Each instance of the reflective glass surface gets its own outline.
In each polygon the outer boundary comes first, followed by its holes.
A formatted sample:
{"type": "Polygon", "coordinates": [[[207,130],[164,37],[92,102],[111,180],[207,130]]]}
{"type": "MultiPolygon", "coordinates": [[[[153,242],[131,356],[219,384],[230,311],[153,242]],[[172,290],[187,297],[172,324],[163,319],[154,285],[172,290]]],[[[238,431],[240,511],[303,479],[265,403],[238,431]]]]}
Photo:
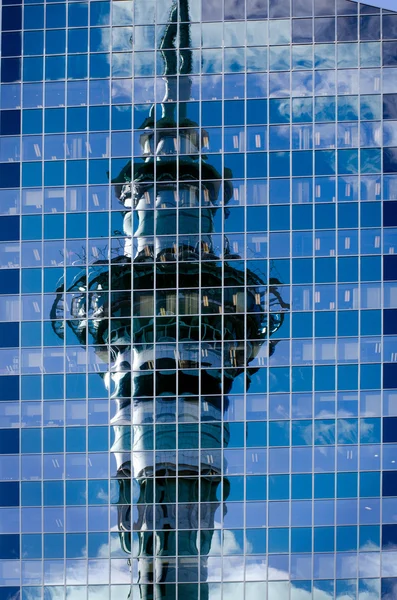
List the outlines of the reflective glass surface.
{"type": "Polygon", "coordinates": [[[397,11],[351,0],[137,0],[46,2],[8,0],[1,6],[0,137],[0,600],[396,600],[397,591],[397,11]]]}

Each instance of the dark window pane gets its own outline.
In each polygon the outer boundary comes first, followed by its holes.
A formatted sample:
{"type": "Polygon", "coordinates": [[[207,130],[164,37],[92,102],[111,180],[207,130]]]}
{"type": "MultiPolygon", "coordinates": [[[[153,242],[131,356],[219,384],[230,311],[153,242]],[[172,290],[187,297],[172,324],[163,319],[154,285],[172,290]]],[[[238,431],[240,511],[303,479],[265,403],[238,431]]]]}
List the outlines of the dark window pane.
{"type": "Polygon", "coordinates": [[[21,78],[21,58],[3,58],[1,61],[1,83],[10,83],[19,81],[21,78]]]}
{"type": "Polygon", "coordinates": [[[383,442],[388,443],[397,442],[397,417],[384,417],[383,420],[383,442]]]}
{"type": "Polygon", "coordinates": [[[0,482],[0,507],[4,507],[19,506],[19,482],[0,482]]]}
{"type": "Polygon", "coordinates": [[[331,42],[335,41],[335,18],[319,18],[314,20],[314,33],[316,42],[331,42]]]}
{"type": "Polygon", "coordinates": [[[19,217],[0,217],[0,241],[14,241],[20,239],[19,230],[19,217]]]}
{"type": "Polygon", "coordinates": [[[15,347],[19,347],[19,323],[9,322],[11,323],[0,323],[0,347],[6,348],[15,347]]]}
{"type": "Polygon", "coordinates": [[[353,15],[358,13],[358,5],[350,0],[337,0],[336,4],[337,12],[338,15],[353,15]]]}
{"type": "Polygon", "coordinates": [[[62,28],[66,26],[66,4],[46,4],[46,28],[62,28]]]}
{"type": "Polygon", "coordinates": [[[269,0],[269,18],[275,18],[290,17],[290,0],[269,0]]]}
{"type": "Polygon", "coordinates": [[[376,15],[372,15],[370,16],[361,16],[360,21],[360,40],[380,40],[380,17],[376,15]]]}
{"type": "MultiPolygon", "coordinates": [[[[397,363],[385,363],[383,366],[383,387],[386,389],[397,389],[397,363]]],[[[396,268],[397,264],[397,261],[393,261],[395,262],[394,267],[394,279],[397,279],[397,272],[396,268]]],[[[384,280],[387,280],[386,275],[384,280]]],[[[396,495],[397,495],[397,490],[395,491],[396,495]]],[[[384,258],[389,258],[388,256],[384,258]]]]}
{"type": "Polygon", "coordinates": [[[20,595],[20,589],[16,587],[1,587],[0,590],[0,600],[20,600],[21,596],[20,595]]]}
{"type": "Polygon", "coordinates": [[[2,31],[21,30],[22,24],[22,6],[4,6],[2,10],[2,31]]]}
{"type": "Polygon", "coordinates": [[[314,0],[314,12],[315,16],[332,15],[336,14],[335,13],[335,3],[334,1],[324,0],[314,0]]]}
{"type": "Polygon", "coordinates": [[[3,33],[1,37],[1,43],[2,55],[3,57],[10,56],[21,56],[21,32],[13,32],[11,33],[3,33]]]}
{"type": "Polygon", "coordinates": [[[0,163],[0,188],[11,188],[20,186],[20,163],[0,163]]]}
{"type": "Polygon", "coordinates": [[[397,40],[397,15],[383,15],[382,24],[382,35],[383,39],[390,39],[397,40]]]}
{"type": "Polygon", "coordinates": [[[0,135],[19,135],[21,130],[21,110],[10,110],[8,111],[0,111],[0,135]]]}
{"type": "Polygon", "coordinates": [[[307,2],[307,0],[292,0],[292,16],[298,17],[311,16],[313,15],[312,3],[311,2],[307,2]]]}
{"type": "Polygon", "coordinates": [[[268,14],[268,5],[267,0],[246,0],[247,14],[247,19],[263,19],[267,18],[268,14]]]}
{"type": "Polygon", "coordinates": [[[42,29],[44,26],[44,5],[36,5],[30,6],[25,4],[24,11],[24,28],[32,30],[42,29]]]}
{"type": "Polygon", "coordinates": [[[361,4],[360,7],[360,12],[362,15],[373,14],[380,14],[380,9],[378,8],[367,5],[361,4]]]}
{"type": "Polygon", "coordinates": [[[382,46],[383,52],[383,66],[393,66],[397,65],[397,42],[383,42],[382,46]]]}
{"type": "Polygon", "coordinates": [[[392,550],[397,548],[397,525],[388,524],[382,526],[382,550],[392,550]]]}
{"type": "Polygon", "coordinates": [[[19,538],[19,534],[13,534],[11,535],[0,535],[0,559],[19,559],[20,557],[19,538]]]}
{"type": "Polygon", "coordinates": [[[258,124],[265,124],[267,121],[267,100],[251,100],[247,102],[247,124],[251,125],[258,124]]]}
{"type": "MultiPolygon", "coordinates": [[[[384,279],[387,281],[397,280],[397,255],[387,255],[383,257],[384,261],[384,279]]],[[[397,368],[397,363],[396,366],[397,368]]]]}
{"type": "Polygon", "coordinates": [[[383,119],[397,119],[397,94],[387,94],[383,96],[383,119]]]}
{"type": "Polygon", "coordinates": [[[397,496],[397,471],[383,471],[383,478],[382,495],[386,497],[389,496],[397,496]]]}
{"type": "Polygon", "coordinates": [[[392,335],[397,334],[397,309],[389,309],[383,311],[383,330],[385,335],[392,335]]]}
{"type": "MultiPolygon", "coordinates": [[[[46,33],[46,54],[60,54],[65,53],[66,45],[66,36],[64,30],[47,30],[46,33]]],[[[75,50],[70,42],[68,45],[68,52],[74,52],[75,50]]],[[[69,37],[70,35],[70,31],[74,32],[76,30],[69,30],[69,37]]],[[[84,35],[82,35],[82,40],[84,43],[84,35]]],[[[79,30],[83,32],[87,30],[85,30],[79,30]]],[[[83,52],[84,50],[84,44],[83,46],[83,52]]]]}
{"type": "Polygon", "coordinates": [[[392,600],[397,597],[397,578],[381,578],[381,598],[385,600],[392,600]]]}
{"type": "Polygon", "coordinates": [[[397,148],[384,148],[383,152],[384,168],[384,173],[393,173],[397,172],[397,148]]]}
{"type": "MultiPolygon", "coordinates": [[[[19,293],[19,270],[0,270],[0,294],[15,294],[19,293]]],[[[6,379],[2,379],[3,383],[6,379]]]]}
{"type": "Polygon", "coordinates": [[[337,22],[337,37],[338,41],[356,41],[358,38],[358,19],[354,17],[338,17],[337,22]]]}
{"type": "Polygon", "coordinates": [[[313,23],[312,19],[294,19],[292,23],[292,43],[303,43],[312,42],[313,38],[313,23]]]}
{"type": "Polygon", "coordinates": [[[17,454],[19,451],[19,431],[16,429],[0,429],[0,454],[17,454]]]}
{"type": "Polygon", "coordinates": [[[389,201],[383,203],[383,227],[397,227],[397,201],[389,201]]]}

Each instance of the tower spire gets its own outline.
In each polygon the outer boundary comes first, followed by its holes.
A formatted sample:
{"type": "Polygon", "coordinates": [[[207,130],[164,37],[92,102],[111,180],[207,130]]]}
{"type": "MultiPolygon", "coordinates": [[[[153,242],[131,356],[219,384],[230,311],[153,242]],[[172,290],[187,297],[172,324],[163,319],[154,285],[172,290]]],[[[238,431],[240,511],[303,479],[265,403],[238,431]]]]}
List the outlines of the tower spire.
{"type": "MultiPolygon", "coordinates": [[[[176,0],[171,10],[169,22],[166,28],[160,44],[160,50],[162,54],[164,63],[164,70],[163,77],[166,83],[166,90],[162,105],[162,119],[175,123],[176,121],[175,115],[176,103],[179,102],[179,121],[181,124],[186,117],[186,107],[184,103],[188,101],[191,97],[191,90],[192,84],[190,76],[192,72],[192,56],[190,30],[190,20],[189,9],[187,0],[176,0]]],[[[152,117],[154,112],[154,105],[152,108],[152,117]]]]}

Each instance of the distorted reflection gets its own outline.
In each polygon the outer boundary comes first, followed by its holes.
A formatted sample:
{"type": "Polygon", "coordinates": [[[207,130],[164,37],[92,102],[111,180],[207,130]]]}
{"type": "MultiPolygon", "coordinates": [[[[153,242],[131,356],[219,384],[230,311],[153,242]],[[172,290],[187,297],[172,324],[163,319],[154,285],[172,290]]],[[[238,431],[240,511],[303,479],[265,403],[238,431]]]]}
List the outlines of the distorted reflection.
{"type": "MultiPolygon", "coordinates": [[[[278,291],[276,277],[266,282],[251,269],[244,271],[226,236],[220,253],[214,245],[215,215],[221,211],[227,219],[226,205],[233,197],[232,173],[227,170],[222,174],[201,151],[209,145],[209,134],[189,118],[191,50],[188,0],[175,1],[159,47],[163,55],[166,95],[160,106],[154,106],[142,126],[141,157],[128,163],[113,181],[116,196],[124,207],[125,246],[122,255],[110,261],[99,261],[77,278],[67,291],[72,296],[68,324],[82,344],[92,343],[110,369],[103,378],[114,406],[112,413],[113,444],[111,450],[117,465],[118,497],[114,499],[118,509],[118,528],[122,549],[129,555],[133,579],[142,600],[174,600],[178,595],[188,600],[208,600],[208,561],[215,530],[221,527],[227,512],[226,502],[230,488],[226,455],[230,434],[227,417],[232,384],[238,377],[247,391],[252,375],[258,370],[256,356],[271,356],[277,343],[269,339],[283,323],[283,313],[288,307],[278,291]]],[[[57,334],[64,336],[64,289],[60,288],[52,316],[57,334]]]]}

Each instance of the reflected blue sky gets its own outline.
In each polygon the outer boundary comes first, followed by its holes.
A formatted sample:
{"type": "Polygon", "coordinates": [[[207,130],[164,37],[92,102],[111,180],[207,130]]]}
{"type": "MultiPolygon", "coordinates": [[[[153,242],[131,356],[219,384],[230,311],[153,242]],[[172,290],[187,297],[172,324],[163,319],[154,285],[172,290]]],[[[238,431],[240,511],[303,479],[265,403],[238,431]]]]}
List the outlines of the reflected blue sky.
{"type": "MultiPolygon", "coordinates": [[[[374,6],[390,10],[396,10],[397,8],[397,4],[396,0],[361,0],[361,4],[366,4],[370,6],[374,6]]],[[[352,0],[355,2],[359,2],[359,0],[352,0]]]]}

